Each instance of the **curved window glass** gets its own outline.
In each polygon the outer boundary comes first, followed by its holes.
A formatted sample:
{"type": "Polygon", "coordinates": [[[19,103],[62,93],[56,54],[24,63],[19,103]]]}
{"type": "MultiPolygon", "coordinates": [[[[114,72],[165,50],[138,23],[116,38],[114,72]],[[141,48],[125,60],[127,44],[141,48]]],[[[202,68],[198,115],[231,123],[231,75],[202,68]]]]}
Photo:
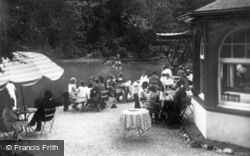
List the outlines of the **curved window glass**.
{"type": "Polygon", "coordinates": [[[221,105],[228,106],[230,105],[235,108],[244,109],[250,109],[250,29],[242,28],[228,34],[225,38],[220,47],[219,60],[219,84],[220,101],[219,99],[221,105]]]}

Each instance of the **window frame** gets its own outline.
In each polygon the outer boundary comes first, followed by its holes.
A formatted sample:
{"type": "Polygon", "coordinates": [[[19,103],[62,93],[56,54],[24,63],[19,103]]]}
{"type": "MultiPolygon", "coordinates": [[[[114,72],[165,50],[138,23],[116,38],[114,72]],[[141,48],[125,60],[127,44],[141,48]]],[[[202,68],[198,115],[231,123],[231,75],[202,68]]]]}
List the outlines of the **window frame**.
{"type": "Polygon", "coordinates": [[[199,92],[199,96],[204,102],[205,96],[204,98],[205,94],[204,95],[205,87],[205,52],[204,37],[201,37],[200,46],[200,59],[199,61],[200,69],[199,73],[200,71],[200,84],[199,82],[200,88],[199,92]]]}
{"type": "MultiPolygon", "coordinates": [[[[222,64],[241,64],[250,65],[250,58],[246,58],[246,46],[250,45],[246,43],[246,39],[245,41],[245,44],[243,43],[238,44],[241,45],[245,46],[245,58],[233,58],[233,55],[230,56],[232,57],[230,58],[222,58],[221,55],[223,45],[235,45],[235,42],[232,41],[230,44],[225,42],[228,37],[234,33],[238,31],[240,32],[241,30],[244,31],[250,30],[250,28],[248,27],[241,27],[229,32],[223,39],[220,45],[218,55],[218,107],[226,108],[231,109],[239,110],[250,111],[250,103],[246,103],[227,101],[223,101],[222,98],[222,87],[221,89],[222,84],[221,75],[222,70],[221,68],[222,64]]],[[[233,50],[231,50],[231,55],[233,53],[233,50]]],[[[241,94],[240,91],[239,94],[241,94]]]]}

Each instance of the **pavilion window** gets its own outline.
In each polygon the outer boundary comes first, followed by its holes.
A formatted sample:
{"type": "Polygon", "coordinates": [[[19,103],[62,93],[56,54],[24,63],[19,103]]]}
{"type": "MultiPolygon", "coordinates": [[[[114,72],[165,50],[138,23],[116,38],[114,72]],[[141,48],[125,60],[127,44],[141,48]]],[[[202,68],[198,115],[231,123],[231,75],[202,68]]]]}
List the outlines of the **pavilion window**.
{"type": "Polygon", "coordinates": [[[225,38],[220,46],[219,57],[219,70],[218,68],[219,74],[219,89],[218,87],[219,93],[219,106],[231,108],[233,109],[250,110],[250,28],[241,28],[228,34],[225,38]]]}
{"type": "Polygon", "coordinates": [[[204,96],[205,80],[205,65],[204,56],[205,58],[204,53],[204,43],[203,38],[201,38],[200,49],[200,95],[199,93],[200,99],[201,97],[204,101],[204,96]]]}

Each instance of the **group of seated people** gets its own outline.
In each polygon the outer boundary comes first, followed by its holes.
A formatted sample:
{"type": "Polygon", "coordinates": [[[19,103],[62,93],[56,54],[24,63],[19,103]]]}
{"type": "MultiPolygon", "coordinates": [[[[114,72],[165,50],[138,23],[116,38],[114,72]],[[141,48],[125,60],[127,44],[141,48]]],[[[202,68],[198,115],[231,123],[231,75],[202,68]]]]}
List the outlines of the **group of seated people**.
{"type": "Polygon", "coordinates": [[[21,134],[26,127],[31,126],[35,126],[36,124],[36,128],[35,131],[41,131],[42,122],[46,120],[47,122],[47,119],[45,119],[45,108],[54,108],[61,105],[61,102],[58,102],[53,99],[53,96],[52,91],[48,90],[47,89],[44,93],[44,97],[38,98],[36,99],[34,103],[34,107],[38,109],[37,110],[34,114],[31,120],[28,123],[28,119],[26,119],[27,115],[26,117],[21,116],[20,111],[27,111],[23,108],[19,109],[13,109],[14,105],[14,101],[13,98],[9,97],[7,91],[6,93],[5,88],[2,92],[7,95],[4,100],[4,106],[3,110],[1,109],[2,116],[1,121],[3,124],[1,128],[1,131],[13,132],[13,139],[21,139],[21,134]]]}
{"type": "Polygon", "coordinates": [[[105,63],[108,65],[121,65],[122,64],[121,60],[109,60],[105,63]]]}
{"type": "Polygon", "coordinates": [[[108,60],[107,60],[106,64],[109,65],[121,65],[122,63],[120,57],[119,53],[118,55],[117,53],[116,57],[113,57],[108,60]]]}
{"type": "MultiPolygon", "coordinates": [[[[180,116],[183,105],[183,99],[187,99],[187,95],[186,91],[191,89],[190,88],[191,83],[188,81],[190,81],[187,77],[189,76],[186,71],[185,71],[183,66],[180,66],[178,71],[177,74],[178,79],[176,80],[171,69],[167,66],[164,66],[161,75],[161,77],[157,76],[156,72],[153,72],[152,76],[148,78],[146,74],[146,72],[142,72],[142,75],[140,79],[141,88],[138,94],[140,102],[141,102],[141,107],[144,107],[148,109],[151,115],[154,114],[156,120],[160,118],[160,111],[165,110],[163,111],[167,111],[168,118],[169,122],[175,122],[177,123],[181,121],[180,116]],[[169,90],[174,90],[175,92],[174,99],[170,102],[174,104],[164,104],[163,107],[159,101],[160,96],[160,92],[168,91],[169,90]]],[[[189,71],[190,73],[190,69],[188,69],[189,71]]]]}
{"type": "Polygon", "coordinates": [[[72,107],[73,108],[77,110],[78,110],[77,104],[83,104],[84,107],[91,106],[97,106],[97,103],[99,103],[101,99],[101,91],[105,91],[106,90],[106,86],[104,83],[104,78],[101,76],[97,77],[99,78],[94,78],[92,75],[89,80],[89,82],[87,86],[85,82],[86,81],[81,80],[80,83],[79,87],[77,87],[77,79],[73,77],[69,79],[71,80],[70,81],[68,85],[68,93],[69,101],[64,101],[64,111],[67,111],[70,104],[73,104],[72,107]]]}
{"type": "Polygon", "coordinates": [[[121,72],[117,78],[113,75],[111,74],[106,82],[106,84],[103,76],[94,77],[92,76],[90,77],[88,85],[86,85],[85,81],[81,80],[78,88],[77,85],[77,79],[73,77],[71,78],[69,83],[68,86],[68,95],[65,96],[70,98],[63,103],[65,103],[64,107],[64,111],[67,111],[70,104],[74,104],[71,107],[77,110],[79,110],[78,105],[82,103],[85,108],[89,106],[96,108],[98,103],[99,105],[101,102],[101,93],[104,91],[108,91],[109,96],[113,96],[110,94],[114,94],[114,90],[117,89],[122,92],[125,96],[124,95],[124,99],[126,102],[127,95],[129,92],[129,90],[126,84],[124,76],[121,72]]]}

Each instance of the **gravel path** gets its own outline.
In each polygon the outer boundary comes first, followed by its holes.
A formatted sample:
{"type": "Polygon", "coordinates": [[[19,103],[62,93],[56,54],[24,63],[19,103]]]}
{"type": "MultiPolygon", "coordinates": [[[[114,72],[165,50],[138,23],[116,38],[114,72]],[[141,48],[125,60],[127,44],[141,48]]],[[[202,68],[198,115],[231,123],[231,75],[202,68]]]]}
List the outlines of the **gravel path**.
{"type": "Polygon", "coordinates": [[[64,140],[65,156],[89,156],[87,155],[95,156],[99,155],[106,156],[121,156],[125,155],[134,156],[148,156],[157,155],[167,156],[165,155],[176,156],[183,155],[202,156],[219,155],[219,154],[209,151],[201,149],[190,148],[180,136],[178,129],[170,129],[166,127],[162,127],[161,125],[153,125],[147,132],[145,136],[141,137],[137,131],[130,131],[124,139],[122,128],[119,121],[120,114],[122,110],[133,107],[134,103],[130,103],[126,104],[117,104],[118,108],[115,109],[107,108],[101,112],[77,112],[73,110],[69,110],[68,112],[63,112],[62,106],[57,109],[54,127],[57,133],[57,134],[50,133],[46,136],[39,136],[35,139],[64,140]]]}

